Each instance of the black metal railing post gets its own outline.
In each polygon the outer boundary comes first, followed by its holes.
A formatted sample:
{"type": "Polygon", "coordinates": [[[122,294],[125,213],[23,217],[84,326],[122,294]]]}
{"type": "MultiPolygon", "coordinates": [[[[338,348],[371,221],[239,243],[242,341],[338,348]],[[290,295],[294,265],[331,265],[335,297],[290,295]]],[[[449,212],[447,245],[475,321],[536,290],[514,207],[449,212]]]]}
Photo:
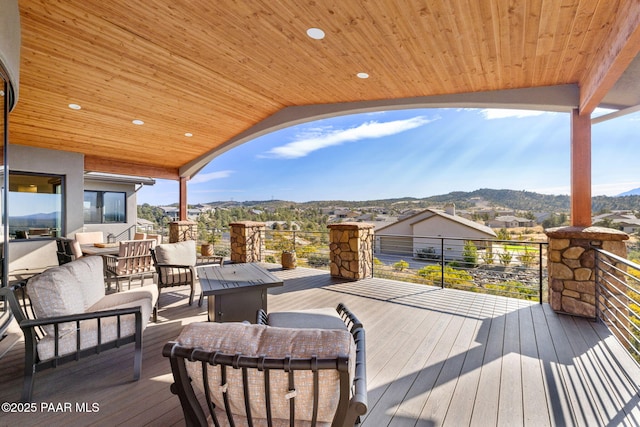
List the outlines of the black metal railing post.
{"type": "Polygon", "coordinates": [[[441,248],[440,255],[441,275],[441,288],[445,288],[445,268],[444,247],[444,238],[441,238],[441,248]]]}
{"type": "Polygon", "coordinates": [[[539,303],[542,304],[543,302],[543,257],[542,252],[543,248],[541,243],[538,243],[539,260],[538,264],[539,264],[538,270],[539,268],[539,303]]]}

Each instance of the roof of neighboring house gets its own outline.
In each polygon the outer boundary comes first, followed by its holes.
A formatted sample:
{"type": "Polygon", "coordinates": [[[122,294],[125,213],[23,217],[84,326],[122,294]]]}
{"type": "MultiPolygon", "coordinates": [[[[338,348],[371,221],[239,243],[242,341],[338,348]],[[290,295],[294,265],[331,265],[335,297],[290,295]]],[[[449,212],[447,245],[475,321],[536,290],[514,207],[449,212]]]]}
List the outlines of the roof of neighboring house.
{"type": "Polygon", "coordinates": [[[408,221],[411,226],[431,219],[438,216],[457,223],[461,225],[481,232],[493,237],[497,237],[496,233],[489,227],[484,225],[457,215],[451,215],[443,211],[436,209],[426,209],[411,216],[400,220],[380,228],[377,230],[379,231],[401,222],[408,221]],[[431,213],[431,215],[425,218],[416,218],[426,213],[431,213]]]}

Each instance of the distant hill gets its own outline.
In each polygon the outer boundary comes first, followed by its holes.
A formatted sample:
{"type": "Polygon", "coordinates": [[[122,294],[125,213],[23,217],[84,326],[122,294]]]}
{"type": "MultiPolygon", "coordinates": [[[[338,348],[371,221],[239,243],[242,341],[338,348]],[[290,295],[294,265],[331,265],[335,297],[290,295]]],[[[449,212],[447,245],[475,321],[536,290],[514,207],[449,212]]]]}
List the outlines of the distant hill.
{"type": "Polygon", "coordinates": [[[622,197],[627,196],[640,195],[640,188],[636,188],[623,193],[617,195],[616,197],[622,197]]]}
{"type": "MultiPolygon", "coordinates": [[[[392,211],[399,211],[410,208],[444,207],[447,203],[454,203],[458,209],[466,209],[480,204],[489,207],[502,207],[525,212],[570,213],[570,195],[549,195],[526,191],[502,189],[479,189],[471,192],[455,192],[423,198],[405,197],[398,198],[358,201],[335,200],[313,201],[300,203],[282,200],[244,201],[246,202],[230,201],[215,201],[202,204],[217,207],[234,208],[232,207],[285,208],[293,207],[308,208],[342,207],[353,209],[362,209],[370,207],[378,207],[387,208],[392,211]]],[[[592,211],[594,215],[604,211],[621,210],[640,210],[640,189],[636,189],[618,196],[596,196],[592,198],[592,211]]]]}
{"type": "MultiPolygon", "coordinates": [[[[313,201],[301,203],[279,200],[237,202],[223,201],[211,202],[206,204],[216,207],[229,207],[238,206],[251,207],[255,206],[276,208],[281,207],[297,206],[305,208],[316,208],[337,206],[356,209],[375,206],[402,209],[411,207],[422,208],[437,206],[443,206],[448,203],[454,203],[458,209],[465,209],[475,205],[480,200],[486,206],[504,207],[520,211],[541,212],[570,212],[570,197],[566,195],[549,195],[526,191],[502,189],[479,189],[471,192],[456,192],[423,198],[404,197],[400,198],[360,201],[331,200],[327,201],[313,201]]],[[[640,210],[640,188],[637,194],[611,197],[607,196],[597,196],[592,198],[592,210],[594,214],[606,210],[640,210]]]]}

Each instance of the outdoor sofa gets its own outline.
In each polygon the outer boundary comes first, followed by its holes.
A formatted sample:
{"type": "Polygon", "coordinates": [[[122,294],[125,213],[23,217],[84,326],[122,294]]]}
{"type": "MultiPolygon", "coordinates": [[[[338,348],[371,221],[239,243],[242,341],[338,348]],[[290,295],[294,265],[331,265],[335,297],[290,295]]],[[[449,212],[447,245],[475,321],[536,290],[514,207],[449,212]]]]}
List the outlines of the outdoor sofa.
{"type": "Polygon", "coordinates": [[[135,342],[134,363],[134,380],[140,379],[142,356],[142,334],[152,314],[155,321],[158,292],[156,286],[146,286],[125,291],[106,295],[102,260],[100,256],[88,256],[46,270],[24,282],[0,290],[0,297],[6,298],[17,322],[24,334],[25,346],[24,378],[22,401],[31,401],[35,372],[86,356],[129,343],[135,342]]]}

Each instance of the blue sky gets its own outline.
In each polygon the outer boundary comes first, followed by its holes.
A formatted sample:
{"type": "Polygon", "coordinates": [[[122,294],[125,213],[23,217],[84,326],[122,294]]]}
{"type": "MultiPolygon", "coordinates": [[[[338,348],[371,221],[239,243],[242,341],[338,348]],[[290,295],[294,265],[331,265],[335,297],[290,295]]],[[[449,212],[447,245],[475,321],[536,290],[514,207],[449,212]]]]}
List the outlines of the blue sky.
{"type": "MultiPolygon", "coordinates": [[[[565,113],[487,109],[417,109],[351,115],[307,123],[278,131],[250,141],[217,157],[188,183],[188,204],[218,201],[238,201],[278,199],[299,202],[318,200],[370,200],[410,196],[419,198],[459,191],[472,191],[482,188],[525,190],[548,194],[570,194],[570,116],[565,113]]],[[[640,112],[592,125],[592,195],[616,195],[640,186],[640,171],[636,168],[640,150],[640,112]]],[[[178,202],[178,182],[158,180],[156,186],[143,188],[138,194],[138,203],[157,205],[172,204],[178,202]]]]}

